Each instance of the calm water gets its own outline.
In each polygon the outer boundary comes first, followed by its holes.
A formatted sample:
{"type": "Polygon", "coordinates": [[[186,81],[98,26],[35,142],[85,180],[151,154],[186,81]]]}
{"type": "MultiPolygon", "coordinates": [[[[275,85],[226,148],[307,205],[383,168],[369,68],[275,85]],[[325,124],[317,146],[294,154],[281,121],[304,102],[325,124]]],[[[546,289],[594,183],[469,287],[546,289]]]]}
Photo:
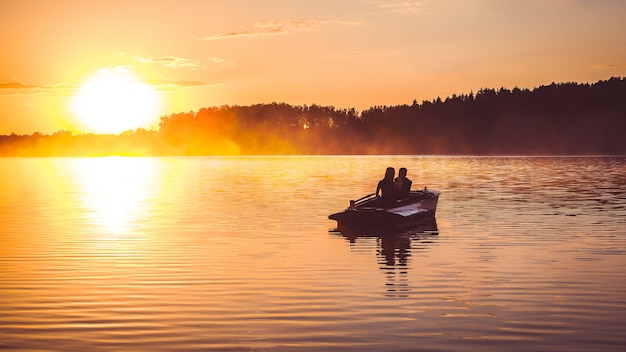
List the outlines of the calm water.
{"type": "Polygon", "coordinates": [[[201,351],[208,350],[295,351],[622,351],[626,346],[626,158],[595,157],[542,158],[406,157],[255,157],[247,158],[184,158],[0,159],[0,349],[39,351],[201,351]],[[372,192],[387,166],[407,166],[415,189],[425,186],[442,191],[437,216],[437,229],[415,229],[391,236],[355,236],[334,231],[336,224],[326,216],[345,207],[353,199],[372,192]]]}

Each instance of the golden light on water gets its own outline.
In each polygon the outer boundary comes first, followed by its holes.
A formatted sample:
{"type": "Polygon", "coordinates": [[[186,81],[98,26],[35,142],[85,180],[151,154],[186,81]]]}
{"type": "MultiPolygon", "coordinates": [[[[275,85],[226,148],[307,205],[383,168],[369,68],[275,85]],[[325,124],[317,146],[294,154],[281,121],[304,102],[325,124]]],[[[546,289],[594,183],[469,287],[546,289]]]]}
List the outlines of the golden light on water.
{"type": "Polygon", "coordinates": [[[142,82],[140,78],[131,71],[123,68],[101,70],[85,81],[78,92],[70,101],[70,108],[80,124],[79,129],[84,129],[94,133],[117,133],[138,128],[148,128],[156,122],[160,114],[162,105],[159,95],[153,87],[142,82]]]}
{"type": "Polygon", "coordinates": [[[88,211],[89,220],[94,224],[109,233],[116,234],[124,233],[137,224],[141,217],[146,215],[150,204],[149,200],[155,197],[155,192],[159,189],[151,182],[158,173],[158,162],[153,159],[112,157],[105,158],[90,158],[77,160],[72,165],[74,174],[80,186],[83,195],[82,200],[88,211]]]}
{"type": "Polygon", "coordinates": [[[626,211],[624,193],[624,158],[592,157],[561,158],[489,157],[342,156],[288,157],[263,157],[161,158],[0,158],[0,334],[4,345],[23,350],[95,350],[104,345],[129,350],[250,350],[298,347],[314,351],[361,350],[374,346],[391,346],[400,351],[416,347],[432,350],[503,349],[523,343],[526,350],[555,345],[558,352],[581,348],[587,350],[609,350],[624,345],[623,308],[626,239],[622,235],[626,211]],[[349,234],[334,230],[337,225],[327,218],[329,212],[345,208],[349,197],[370,192],[387,165],[406,166],[416,189],[425,186],[442,191],[437,214],[437,231],[416,229],[393,233],[349,234]]]}

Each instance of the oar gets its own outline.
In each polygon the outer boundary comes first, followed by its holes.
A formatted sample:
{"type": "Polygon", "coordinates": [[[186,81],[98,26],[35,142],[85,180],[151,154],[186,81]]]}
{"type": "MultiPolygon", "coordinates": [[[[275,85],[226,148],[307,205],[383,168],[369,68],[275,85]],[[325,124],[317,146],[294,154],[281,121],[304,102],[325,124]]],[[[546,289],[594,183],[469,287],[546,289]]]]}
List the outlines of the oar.
{"type": "Polygon", "coordinates": [[[355,200],[350,200],[350,207],[354,207],[357,203],[367,200],[375,195],[376,194],[372,193],[355,200]]]}

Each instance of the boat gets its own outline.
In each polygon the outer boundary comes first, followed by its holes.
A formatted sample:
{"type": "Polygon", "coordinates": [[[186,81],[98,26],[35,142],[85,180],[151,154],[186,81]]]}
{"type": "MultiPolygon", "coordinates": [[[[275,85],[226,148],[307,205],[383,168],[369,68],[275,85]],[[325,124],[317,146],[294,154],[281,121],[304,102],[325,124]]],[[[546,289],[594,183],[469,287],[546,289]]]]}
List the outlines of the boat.
{"type": "Polygon", "coordinates": [[[435,190],[429,190],[425,187],[424,190],[414,190],[410,192],[408,196],[394,201],[391,205],[383,206],[382,199],[373,193],[360,198],[356,200],[350,200],[349,207],[342,211],[329,215],[328,218],[337,221],[339,227],[389,229],[397,229],[431,221],[435,218],[437,205],[440,192],[435,190]]]}

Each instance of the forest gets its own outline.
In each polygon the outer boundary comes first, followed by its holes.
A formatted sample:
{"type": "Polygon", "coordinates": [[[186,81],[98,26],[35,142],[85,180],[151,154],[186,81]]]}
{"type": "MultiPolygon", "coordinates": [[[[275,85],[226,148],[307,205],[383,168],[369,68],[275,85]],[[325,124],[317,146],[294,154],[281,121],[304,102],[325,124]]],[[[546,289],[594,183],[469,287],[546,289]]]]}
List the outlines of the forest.
{"type": "Polygon", "coordinates": [[[620,76],[591,84],[569,83],[554,83],[530,89],[484,88],[476,92],[394,106],[373,106],[363,111],[316,105],[291,105],[284,103],[259,104],[246,106],[230,105],[203,108],[193,112],[177,113],[161,117],[158,130],[137,129],[116,135],[74,134],[68,131],[59,131],[49,136],[36,132],[31,135],[0,135],[0,156],[79,156],[124,155],[154,156],[169,155],[324,155],[357,154],[440,155],[626,155],[626,80],[620,76]]]}

